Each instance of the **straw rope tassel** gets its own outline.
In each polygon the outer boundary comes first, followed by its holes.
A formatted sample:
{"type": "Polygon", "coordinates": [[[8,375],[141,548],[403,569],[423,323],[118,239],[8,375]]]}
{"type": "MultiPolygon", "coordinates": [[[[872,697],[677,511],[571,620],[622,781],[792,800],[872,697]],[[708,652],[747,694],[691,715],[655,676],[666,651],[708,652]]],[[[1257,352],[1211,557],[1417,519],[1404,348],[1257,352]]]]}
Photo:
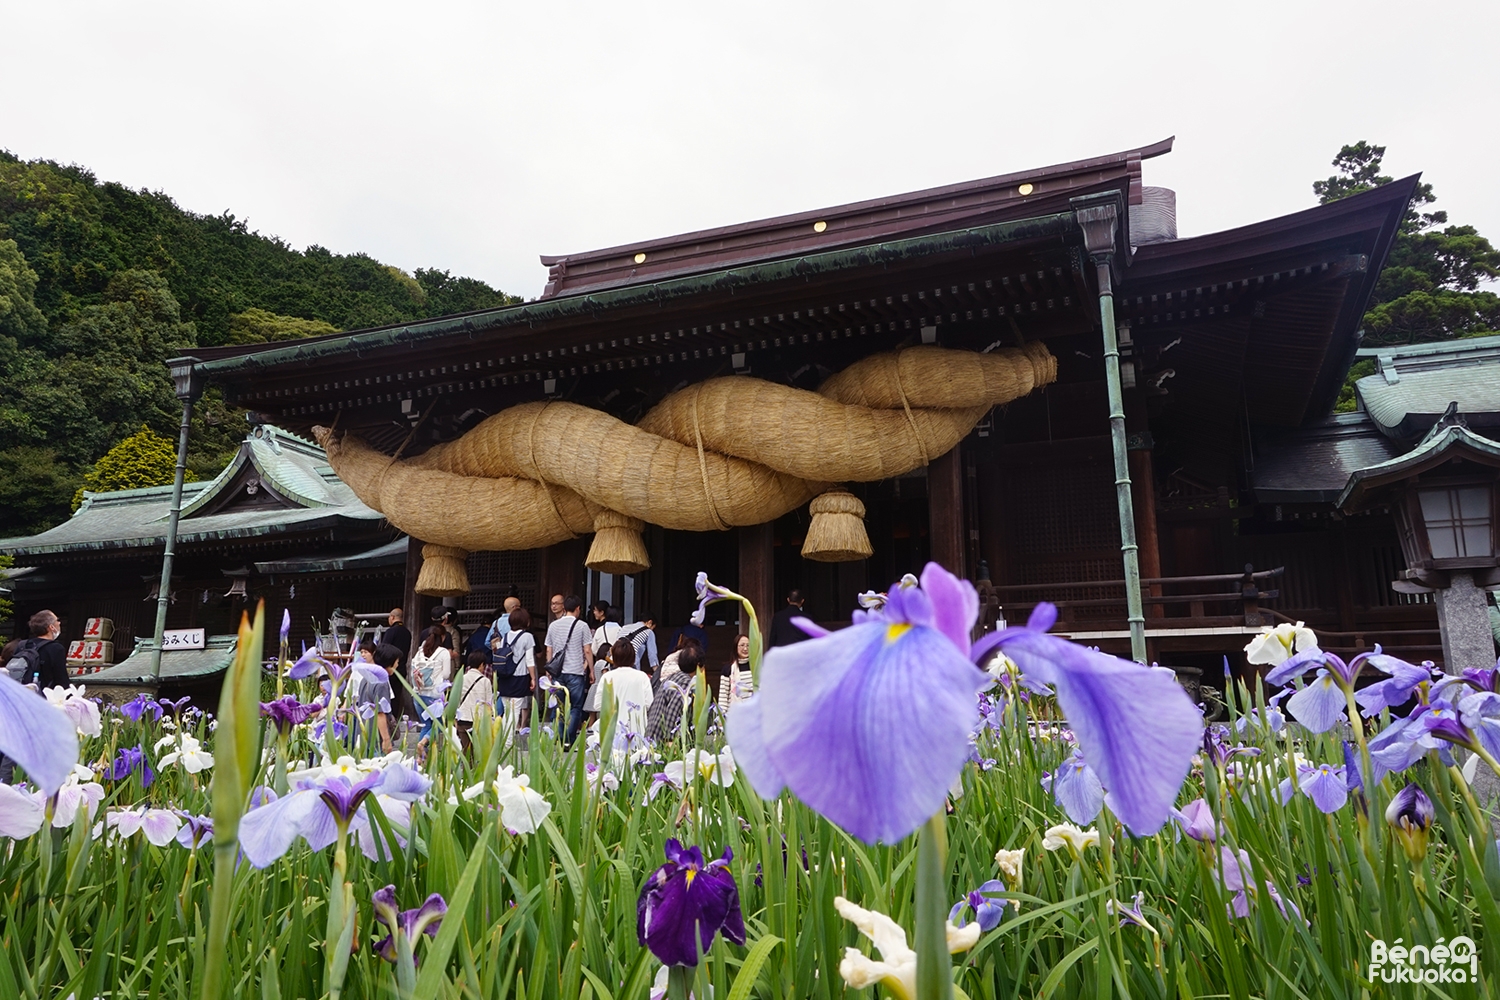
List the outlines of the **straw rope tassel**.
{"type": "Polygon", "coordinates": [[[704,531],[764,523],[813,500],[805,557],[835,562],[868,557],[871,552],[859,500],[832,483],[873,481],[902,475],[951,450],[989,410],[1056,380],[1056,360],[1040,342],[983,354],[924,345],[872,356],[827,379],[816,393],[742,376],[711,379],[671,394],[633,426],[597,410],[562,401],[519,404],[486,419],[459,438],[410,459],[392,460],[353,436],[314,427],[332,466],[361,500],[434,550],[417,588],[424,593],[467,593],[463,559],[469,551],[534,549],[593,531],[588,566],[606,572],[631,573],[650,565],[641,533],[646,522],[677,530],[704,531]]]}

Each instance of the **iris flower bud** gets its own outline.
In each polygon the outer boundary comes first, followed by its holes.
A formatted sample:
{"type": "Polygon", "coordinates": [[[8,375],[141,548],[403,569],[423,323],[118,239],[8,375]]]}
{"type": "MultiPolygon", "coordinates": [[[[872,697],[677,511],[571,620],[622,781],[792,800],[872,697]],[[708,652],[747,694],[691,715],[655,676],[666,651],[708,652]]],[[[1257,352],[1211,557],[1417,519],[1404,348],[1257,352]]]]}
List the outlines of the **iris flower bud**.
{"type": "Polygon", "coordinates": [[[1393,797],[1385,813],[1386,820],[1391,825],[1409,860],[1413,862],[1421,861],[1426,856],[1428,848],[1428,831],[1434,818],[1433,804],[1427,794],[1417,784],[1409,784],[1393,797]]]}

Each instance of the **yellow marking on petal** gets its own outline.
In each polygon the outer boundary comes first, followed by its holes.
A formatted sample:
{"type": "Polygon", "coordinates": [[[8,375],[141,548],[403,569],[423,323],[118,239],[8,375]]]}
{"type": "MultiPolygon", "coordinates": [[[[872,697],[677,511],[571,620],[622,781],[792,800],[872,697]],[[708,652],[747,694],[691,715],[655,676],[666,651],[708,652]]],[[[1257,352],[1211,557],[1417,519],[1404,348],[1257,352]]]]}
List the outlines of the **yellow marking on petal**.
{"type": "Polygon", "coordinates": [[[692,868],[687,869],[685,877],[686,887],[690,887],[692,882],[697,874],[697,870],[692,868]]]}
{"type": "Polygon", "coordinates": [[[886,638],[886,643],[893,643],[913,627],[910,623],[896,623],[888,626],[886,638]]]}

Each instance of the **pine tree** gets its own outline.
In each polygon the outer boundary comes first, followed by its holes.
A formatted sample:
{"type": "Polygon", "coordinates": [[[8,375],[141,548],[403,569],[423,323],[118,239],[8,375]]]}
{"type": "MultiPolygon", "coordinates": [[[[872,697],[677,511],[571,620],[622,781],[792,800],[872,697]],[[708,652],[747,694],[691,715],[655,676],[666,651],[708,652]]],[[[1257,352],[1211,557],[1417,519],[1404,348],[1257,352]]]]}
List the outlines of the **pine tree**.
{"type": "MultiPolygon", "coordinates": [[[[1364,344],[1374,346],[1421,343],[1484,335],[1500,330],[1500,296],[1483,286],[1500,277],[1500,253],[1472,226],[1449,225],[1446,211],[1422,211],[1436,200],[1431,183],[1418,184],[1364,318],[1364,344]]],[[[1379,172],[1387,148],[1362,141],[1343,147],[1332,162],[1338,173],[1312,185],[1322,205],[1390,183],[1393,179],[1379,172]]]]}

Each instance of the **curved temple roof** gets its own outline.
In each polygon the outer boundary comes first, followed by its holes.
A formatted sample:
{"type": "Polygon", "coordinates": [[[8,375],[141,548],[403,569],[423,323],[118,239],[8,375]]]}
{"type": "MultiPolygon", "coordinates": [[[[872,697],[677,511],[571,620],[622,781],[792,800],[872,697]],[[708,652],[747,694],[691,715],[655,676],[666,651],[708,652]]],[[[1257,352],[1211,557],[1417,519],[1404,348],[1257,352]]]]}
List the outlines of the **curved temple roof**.
{"type": "MultiPolygon", "coordinates": [[[[363,504],[329,467],[319,446],[281,429],[264,424],[252,430],[227,468],[211,482],[184,484],[184,506],[177,539],[182,543],[311,531],[353,521],[367,524],[382,521],[382,515],[363,504]],[[244,493],[261,494],[261,499],[271,501],[255,508],[234,504],[244,493]]],[[[172,495],[171,484],[148,488],[85,495],[85,502],[69,520],[35,536],[0,540],[0,551],[23,557],[85,551],[152,548],[164,545],[172,495]]]]}
{"type": "Polygon", "coordinates": [[[1445,343],[1360,350],[1360,356],[1377,359],[1378,373],[1357,380],[1356,391],[1360,406],[1383,433],[1392,438],[1410,440],[1421,436],[1439,420],[1450,404],[1456,402],[1469,427],[1488,430],[1500,429],[1500,335],[1445,343]]]}

